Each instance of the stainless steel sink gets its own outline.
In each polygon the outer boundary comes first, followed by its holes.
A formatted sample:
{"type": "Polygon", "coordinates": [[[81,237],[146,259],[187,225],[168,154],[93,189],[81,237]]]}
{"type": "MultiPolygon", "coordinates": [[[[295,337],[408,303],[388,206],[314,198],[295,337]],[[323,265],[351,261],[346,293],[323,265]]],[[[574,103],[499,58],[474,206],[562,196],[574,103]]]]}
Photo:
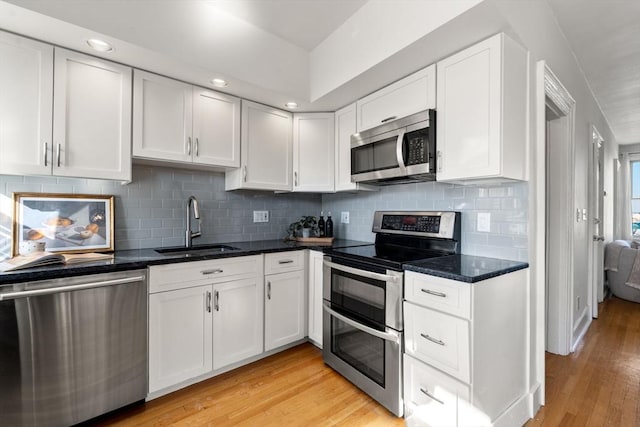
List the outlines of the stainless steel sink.
{"type": "Polygon", "coordinates": [[[197,245],[187,248],[183,246],[179,247],[171,247],[155,249],[155,251],[161,254],[182,254],[201,253],[208,252],[215,253],[226,252],[238,250],[240,249],[238,248],[222,244],[210,244],[208,245],[197,245]]]}

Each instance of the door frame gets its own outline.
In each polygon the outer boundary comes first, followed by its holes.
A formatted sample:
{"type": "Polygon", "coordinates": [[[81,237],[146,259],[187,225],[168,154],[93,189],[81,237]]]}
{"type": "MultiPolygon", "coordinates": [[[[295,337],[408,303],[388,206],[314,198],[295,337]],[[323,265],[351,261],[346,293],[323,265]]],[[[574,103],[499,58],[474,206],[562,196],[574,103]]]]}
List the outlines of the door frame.
{"type": "MultiPolygon", "coordinates": [[[[596,252],[598,245],[603,245],[602,241],[596,241],[596,226],[595,222],[596,218],[600,221],[600,233],[598,237],[603,235],[604,218],[603,195],[600,191],[602,187],[604,176],[604,160],[603,156],[604,152],[604,140],[594,124],[592,122],[589,126],[590,143],[589,162],[589,207],[591,214],[591,220],[588,226],[588,236],[590,239],[589,258],[588,299],[591,305],[591,315],[594,319],[598,317],[598,302],[602,301],[603,297],[603,292],[600,285],[603,284],[597,279],[599,273],[597,267],[601,264],[596,262],[596,252]],[[596,173],[597,163],[601,161],[601,169],[599,178],[600,182],[596,179],[596,173]],[[599,197],[600,201],[598,205],[597,201],[599,197]]],[[[604,271],[602,266],[602,275],[604,271]]]]}

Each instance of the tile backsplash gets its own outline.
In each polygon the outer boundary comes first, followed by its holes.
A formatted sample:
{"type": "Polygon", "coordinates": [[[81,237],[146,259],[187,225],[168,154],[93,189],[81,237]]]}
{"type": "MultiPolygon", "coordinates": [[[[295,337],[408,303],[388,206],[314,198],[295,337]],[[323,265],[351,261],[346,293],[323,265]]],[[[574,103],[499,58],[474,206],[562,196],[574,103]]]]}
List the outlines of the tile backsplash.
{"type": "Polygon", "coordinates": [[[0,260],[9,256],[11,241],[12,192],[76,193],[85,194],[115,194],[115,246],[118,250],[180,245],[184,244],[186,200],[193,194],[198,198],[202,221],[202,237],[194,240],[195,244],[204,243],[276,239],[284,237],[289,224],[303,215],[317,215],[321,209],[321,196],[314,194],[275,194],[271,192],[245,190],[228,192],[224,191],[224,174],[150,166],[133,165],[133,181],[126,186],[116,182],[82,179],[47,177],[29,177],[0,175],[0,260]],[[253,210],[269,210],[269,223],[253,223],[253,210]]]}
{"type": "Polygon", "coordinates": [[[454,210],[462,212],[462,253],[466,254],[524,261],[528,261],[528,184],[524,182],[512,182],[487,186],[470,185],[466,186],[433,182],[418,183],[378,187],[379,191],[369,192],[326,194],[322,196],[322,204],[325,215],[331,210],[336,235],[342,238],[367,241],[376,239],[371,231],[373,212],[377,210],[454,210]],[[490,213],[490,232],[477,231],[477,213],[490,213]],[[341,211],[349,211],[349,224],[341,224],[341,211]]]}

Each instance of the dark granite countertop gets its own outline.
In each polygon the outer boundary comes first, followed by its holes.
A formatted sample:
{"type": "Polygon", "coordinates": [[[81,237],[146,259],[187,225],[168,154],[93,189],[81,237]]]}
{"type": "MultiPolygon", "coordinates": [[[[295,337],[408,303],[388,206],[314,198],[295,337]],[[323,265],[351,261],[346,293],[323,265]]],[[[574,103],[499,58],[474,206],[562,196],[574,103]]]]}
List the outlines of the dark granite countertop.
{"type": "Polygon", "coordinates": [[[484,257],[465,255],[452,255],[442,257],[412,262],[405,264],[404,269],[410,271],[431,275],[464,282],[473,283],[526,268],[528,268],[528,263],[484,257]]]}
{"type": "Polygon", "coordinates": [[[113,260],[66,265],[56,264],[10,272],[0,273],[0,285],[4,285],[25,282],[91,274],[95,274],[140,269],[148,267],[146,266],[244,256],[266,253],[307,249],[322,250],[329,247],[333,248],[368,245],[372,243],[352,240],[336,239],[331,246],[279,240],[272,240],[245,242],[225,242],[225,244],[239,249],[227,252],[210,252],[202,251],[195,254],[183,254],[179,253],[167,254],[159,254],[153,249],[147,249],[115,251],[113,260]]]}

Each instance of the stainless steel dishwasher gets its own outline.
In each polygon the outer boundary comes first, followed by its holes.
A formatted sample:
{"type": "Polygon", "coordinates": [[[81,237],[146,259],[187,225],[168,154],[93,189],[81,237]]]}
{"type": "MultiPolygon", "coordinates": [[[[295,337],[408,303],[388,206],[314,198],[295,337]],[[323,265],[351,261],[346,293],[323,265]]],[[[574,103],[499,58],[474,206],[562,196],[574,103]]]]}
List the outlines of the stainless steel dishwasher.
{"type": "Polygon", "coordinates": [[[64,426],[78,423],[145,398],[147,393],[147,291],[146,270],[137,270],[0,286],[0,415],[2,425],[15,426],[64,426]]]}

